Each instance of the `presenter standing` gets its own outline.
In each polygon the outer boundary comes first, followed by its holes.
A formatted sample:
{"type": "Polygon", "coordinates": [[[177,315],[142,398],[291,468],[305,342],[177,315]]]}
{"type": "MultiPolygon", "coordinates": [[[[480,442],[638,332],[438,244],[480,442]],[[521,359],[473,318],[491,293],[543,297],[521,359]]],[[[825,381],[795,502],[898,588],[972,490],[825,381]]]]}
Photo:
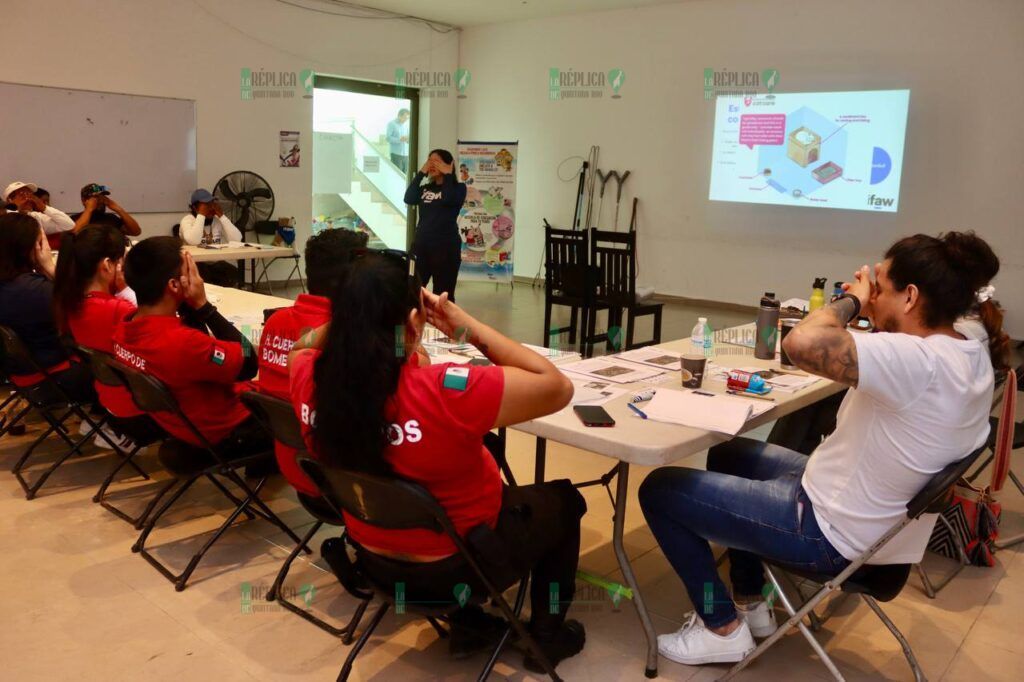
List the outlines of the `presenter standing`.
{"type": "Polygon", "coordinates": [[[455,291],[461,259],[461,241],[457,225],[457,217],[466,197],[466,185],[455,179],[452,154],[443,148],[431,151],[425,164],[414,177],[406,192],[404,200],[407,205],[418,206],[419,220],[413,243],[413,252],[416,258],[417,271],[424,287],[433,279],[432,292],[437,295],[447,292],[450,300],[455,301],[455,291]],[[424,184],[423,180],[429,177],[430,182],[424,184]]]}

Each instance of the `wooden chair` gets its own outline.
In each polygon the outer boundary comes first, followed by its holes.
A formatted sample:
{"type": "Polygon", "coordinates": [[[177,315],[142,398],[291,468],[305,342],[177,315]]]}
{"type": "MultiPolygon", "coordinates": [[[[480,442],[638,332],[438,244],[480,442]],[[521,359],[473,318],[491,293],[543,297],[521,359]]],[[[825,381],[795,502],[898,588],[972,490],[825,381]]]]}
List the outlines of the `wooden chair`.
{"type": "Polygon", "coordinates": [[[568,331],[570,344],[576,346],[578,328],[586,329],[594,300],[596,274],[588,265],[588,243],[589,233],[585,231],[556,229],[545,223],[545,309],[543,343],[544,347],[550,347],[552,338],[568,331]],[[551,328],[552,308],[556,305],[567,306],[571,310],[569,327],[551,328]],[[582,326],[579,320],[582,310],[582,326]]]}
{"type": "Polygon", "coordinates": [[[662,310],[663,305],[659,303],[642,303],[637,301],[636,288],[636,231],[622,232],[602,231],[593,227],[590,232],[590,265],[597,277],[595,294],[588,318],[582,343],[584,357],[592,357],[594,343],[604,340],[608,350],[627,350],[661,343],[662,310]],[[652,314],[654,318],[654,328],[651,340],[638,343],[634,342],[635,318],[652,314]],[[603,308],[609,309],[608,330],[602,334],[596,334],[596,311],[603,308]],[[621,328],[623,311],[626,315],[626,331],[624,348],[612,330],[621,328]]]}

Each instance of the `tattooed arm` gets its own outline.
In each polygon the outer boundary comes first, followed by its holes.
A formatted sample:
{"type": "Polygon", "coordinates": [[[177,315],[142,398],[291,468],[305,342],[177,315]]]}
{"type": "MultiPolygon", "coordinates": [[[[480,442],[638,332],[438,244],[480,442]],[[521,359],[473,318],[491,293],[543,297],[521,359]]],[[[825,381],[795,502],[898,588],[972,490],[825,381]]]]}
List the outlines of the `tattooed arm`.
{"type": "Polygon", "coordinates": [[[846,292],[840,299],[810,314],[788,334],[784,342],[785,351],[794,364],[808,372],[856,388],[859,380],[859,369],[857,351],[852,335],[846,328],[849,322],[868,307],[873,289],[869,268],[865,266],[856,273],[854,282],[843,286],[846,292]]]}

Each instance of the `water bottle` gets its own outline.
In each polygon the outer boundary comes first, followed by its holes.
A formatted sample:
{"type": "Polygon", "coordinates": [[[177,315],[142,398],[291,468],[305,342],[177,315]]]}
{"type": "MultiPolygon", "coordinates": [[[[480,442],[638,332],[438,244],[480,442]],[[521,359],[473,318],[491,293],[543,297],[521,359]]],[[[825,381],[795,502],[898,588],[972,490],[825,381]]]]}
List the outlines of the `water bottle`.
{"type": "Polygon", "coordinates": [[[703,336],[703,349],[705,357],[710,358],[713,354],[713,332],[705,317],[704,319],[703,336]]]}
{"type": "Polygon", "coordinates": [[[812,288],[812,293],[809,301],[808,312],[812,312],[824,306],[825,302],[824,293],[824,289],[827,279],[823,277],[821,278],[815,278],[812,288]]]}
{"type": "Polygon", "coordinates": [[[705,328],[709,329],[706,317],[699,317],[697,322],[694,326],[691,333],[691,343],[695,350],[703,352],[705,345],[705,328]]]}
{"type": "Polygon", "coordinates": [[[780,303],[775,297],[774,292],[766,292],[761,300],[756,322],[755,357],[761,359],[774,360],[777,341],[779,316],[780,312],[780,303]]]}
{"type": "Polygon", "coordinates": [[[843,282],[841,281],[834,282],[834,287],[830,301],[833,302],[839,298],[844,293],[842,288],[843,282]]]}

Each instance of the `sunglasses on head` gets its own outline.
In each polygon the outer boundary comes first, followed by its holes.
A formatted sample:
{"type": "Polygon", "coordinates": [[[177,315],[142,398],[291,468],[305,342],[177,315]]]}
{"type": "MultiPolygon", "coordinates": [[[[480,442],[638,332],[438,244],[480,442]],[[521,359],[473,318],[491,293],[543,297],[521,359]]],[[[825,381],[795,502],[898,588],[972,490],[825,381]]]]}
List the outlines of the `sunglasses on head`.
{"type": "Polygon", "coordinates": [[[351,250],[353,260],[371,254],[379,255],[394,260],[403,264],[411,278],[416,276],[415,264],[416,264],[414,256],[405,251],[396,249],[376,249],[363,247],[351,250]]]}

